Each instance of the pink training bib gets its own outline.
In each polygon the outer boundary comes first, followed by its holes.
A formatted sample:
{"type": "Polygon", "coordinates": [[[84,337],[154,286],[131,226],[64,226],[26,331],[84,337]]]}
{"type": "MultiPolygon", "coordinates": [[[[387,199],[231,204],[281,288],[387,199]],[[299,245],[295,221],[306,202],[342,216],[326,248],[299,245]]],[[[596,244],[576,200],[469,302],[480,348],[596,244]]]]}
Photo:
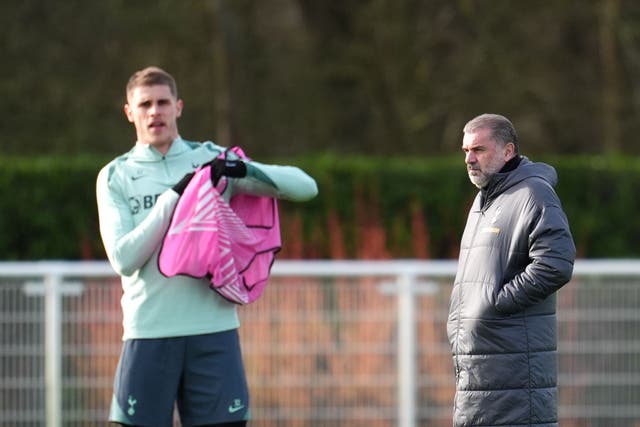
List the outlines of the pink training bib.
{"type": "MultiPolygon", "coordinates": [[[[197,170],[178,202],[169,228],[164,238],[158,260],[160,272],[168,277],[182,274],[194,277],[210,277],[210,288],[236,304],[248,304],[259,298],[264,290],[277,252],[281,249],[281,242],[278,211],[276,199],[242,194],[234,196],[228,204],[211,182],[211,166],[206,166],[197,170]]],[[[223,189],[226,184],[226,177],[217,184],[223,189]]]]}

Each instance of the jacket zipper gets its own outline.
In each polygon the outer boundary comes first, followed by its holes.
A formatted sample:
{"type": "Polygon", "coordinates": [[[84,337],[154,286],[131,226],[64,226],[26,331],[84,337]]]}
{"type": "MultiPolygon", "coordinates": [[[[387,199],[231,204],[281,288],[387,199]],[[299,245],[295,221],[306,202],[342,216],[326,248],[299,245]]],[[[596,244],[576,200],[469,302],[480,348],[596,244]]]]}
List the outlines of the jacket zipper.
{"type": "MultiPolygon", "coordinates": [[[[456,330],[455,343],[455,368],[456,378],[458,379],[460,374],[459,353],[459,335],[461,320],[462,296],[463,284],[461,283],[457,286],[459,286],[459,298],[460,302],[458,305],[457,313],[458,317],[456,330]]],[[[478,212],[478,219],[475,224],[471,240],[469,246],[471,248],[477,236],[477,231],[480,223],[484,214],[484,209],[480,208],[477,212],[478,212]]],[[[461,278],[464,277],[466,272],[470,250],[468,250],[464,262],[464,270],[462,271],[461,278]]]]}

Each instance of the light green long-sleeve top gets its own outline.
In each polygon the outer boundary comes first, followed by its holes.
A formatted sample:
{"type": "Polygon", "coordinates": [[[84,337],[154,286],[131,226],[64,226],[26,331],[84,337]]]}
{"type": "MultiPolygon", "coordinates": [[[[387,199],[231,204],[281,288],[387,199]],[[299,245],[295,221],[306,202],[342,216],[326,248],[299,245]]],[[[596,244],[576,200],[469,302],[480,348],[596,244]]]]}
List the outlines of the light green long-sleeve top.
{"type": "MultiPolygon", "coordinates": [[[[159,272],[157,258],[160,247],[179,197],[171,188],[187,173],[219,155],[226,149],[209,141],[201,143],[189,142],[178,137],[164,156],[150,145],[138,143],[127,153],[114,159],[99,172],[96,191],[101,234],[106,253],[113,268],[122,278],[123,339],[183,336],[217,332],[237,328],[239,324],[236,306],[209,289],[207,280],[184,276],[166,277],[159,272]]],[[[295,201],[304,201],[315,197],[318,191],[316,181],[298,167],[270,165],[249,161],[247,165],[247,178],[232,178],[223,195],[228,201],[234,194],[245,193],[295,201]]]]}

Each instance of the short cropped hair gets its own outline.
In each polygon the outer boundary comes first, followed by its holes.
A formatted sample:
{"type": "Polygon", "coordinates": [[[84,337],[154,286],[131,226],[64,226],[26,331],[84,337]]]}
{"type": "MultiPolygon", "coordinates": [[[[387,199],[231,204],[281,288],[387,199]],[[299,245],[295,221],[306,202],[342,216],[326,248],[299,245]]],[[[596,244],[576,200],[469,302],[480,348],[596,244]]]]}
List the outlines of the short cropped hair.
{"type": "Polygon", "coordinates": [[[519,154],[519,144],[517,132],[510,120],[503,116],[498,114],[482,114],[469,121],[464,127],[463,132],[466,133],[472,133],[480,129],[491,129],[491,136],[499,145],[504,146],[510,142],[514,144],[515,154],[519,154]]]}
{"type": "Polygon", "coordinates": [[[136,87],[145,86],[164,85],[168,86],[172,95],[176,98],[178,97],[177,86],[175,79],[169,73],[158,67],[154,66],[150,66],[135,72],[130,78],[126,87],[126,93],[127,97],[136,87]]]}

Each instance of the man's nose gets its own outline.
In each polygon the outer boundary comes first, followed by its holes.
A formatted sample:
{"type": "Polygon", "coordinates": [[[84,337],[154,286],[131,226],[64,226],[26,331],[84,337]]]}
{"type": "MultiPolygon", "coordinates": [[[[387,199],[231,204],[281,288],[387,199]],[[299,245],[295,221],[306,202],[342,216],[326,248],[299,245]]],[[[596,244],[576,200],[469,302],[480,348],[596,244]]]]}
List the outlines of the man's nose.
{"type": "Polygon", "coordinates": [[[471,163],[475,163],[476,161],[476,156],[471,152],[467,152],[465,155],[465,163],[469,164],[471,163]]]}

